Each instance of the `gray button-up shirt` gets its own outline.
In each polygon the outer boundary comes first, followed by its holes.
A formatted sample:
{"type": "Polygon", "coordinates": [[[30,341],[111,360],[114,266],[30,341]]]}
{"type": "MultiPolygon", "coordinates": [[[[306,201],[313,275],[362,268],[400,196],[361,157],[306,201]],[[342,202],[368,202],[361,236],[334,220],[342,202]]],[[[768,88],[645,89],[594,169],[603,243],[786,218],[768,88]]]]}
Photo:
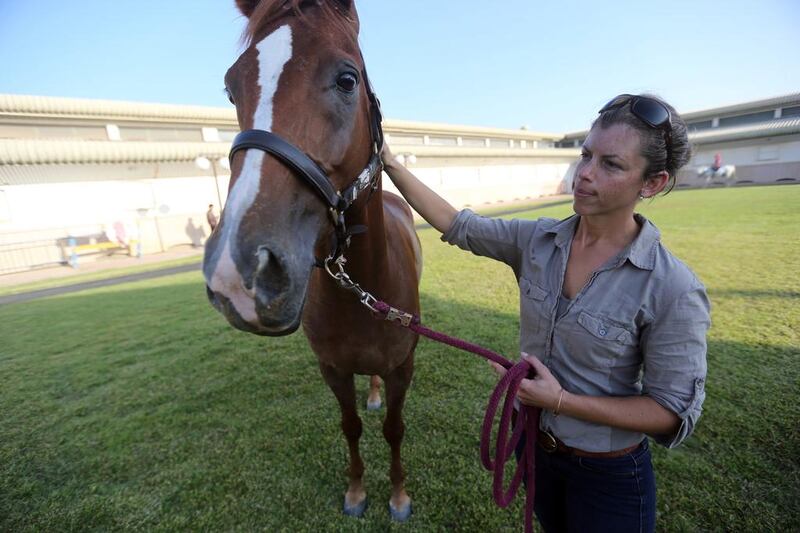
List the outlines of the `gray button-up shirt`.
{"type": "MultiPolygon", "coordinates": [[[[551,371],[565,390],[575,394],[595,396],[627,396],[646,395],[679,416],[682,422],[674,435],[652,435],[656,441],[668,447],[675,447],[691,433],[701,413],[706,373],[706,334],[710,324],[710,305],[704,287],[686,265],[672,255],[661,243],[658,229],[641,215],[634,215],[641,229],[637,237],[628,247],[597,270],[561,314],[557,311],[572,240],[579,218],[576,214],[567,219],[509,220],[481,217],[467,209],[460,212],[442,240],[479,255],[496,259],[510,265],[518,280],[520,291],[520,351],[537,356],[551,371]]],[[[542,410],[540,427],[551,432],[566,444],[583,450],[599,452],[617,450],[634,445],[645,437],[640,433],[601,425],[542,410]]]]}

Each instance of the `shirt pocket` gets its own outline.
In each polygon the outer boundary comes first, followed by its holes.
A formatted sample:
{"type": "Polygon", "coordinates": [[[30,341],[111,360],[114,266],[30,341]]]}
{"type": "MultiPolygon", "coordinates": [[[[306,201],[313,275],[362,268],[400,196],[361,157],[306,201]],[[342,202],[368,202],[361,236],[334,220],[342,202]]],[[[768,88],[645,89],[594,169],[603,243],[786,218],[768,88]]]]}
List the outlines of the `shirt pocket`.
{"type": "Polygon", "coordinates": [[[637,340],[633,333],[610,319],[601,315],[591,314],[585,311],[581,311],[578,316],[576,325],[569,340],[570,353],[574,358],[590,367],[597,368],[607,368],[615,366],[621,362],[620,358],[627,360],[635,351],[637,340]]]}
{"type": "Polygon", "coordinates": [[[525,277],[519,277],[519,285],[521,297],[520,302],[521,324],[521,329],[527,329],[529,333],[534,334],[538,333],[549,325],[550,319],[550,307],[552,306],[549,296],[549,291],[525,277]]]}

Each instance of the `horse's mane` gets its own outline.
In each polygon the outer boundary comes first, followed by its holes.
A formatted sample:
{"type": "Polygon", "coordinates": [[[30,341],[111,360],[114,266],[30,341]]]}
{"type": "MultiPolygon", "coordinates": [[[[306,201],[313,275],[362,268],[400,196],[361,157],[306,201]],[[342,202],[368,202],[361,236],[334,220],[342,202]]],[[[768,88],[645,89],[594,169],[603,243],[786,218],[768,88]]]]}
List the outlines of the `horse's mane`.
{"type": "Polygon", "coordinates": [[[308,18],[303,14],[303,9],[308,6],[315,5],[324,12],[325,18],[338,26],[347,35],[353,35],[353,40],[357,39],[358,27],[358,20],[347,13],[343,13],[335,1],[323,0],[261,0],[253,11],[243,35],[242,40],[245,45],[249,45],[262,29],[269,24],[280,18],[291,14],[304,22],[308,22],[308,18]]]}

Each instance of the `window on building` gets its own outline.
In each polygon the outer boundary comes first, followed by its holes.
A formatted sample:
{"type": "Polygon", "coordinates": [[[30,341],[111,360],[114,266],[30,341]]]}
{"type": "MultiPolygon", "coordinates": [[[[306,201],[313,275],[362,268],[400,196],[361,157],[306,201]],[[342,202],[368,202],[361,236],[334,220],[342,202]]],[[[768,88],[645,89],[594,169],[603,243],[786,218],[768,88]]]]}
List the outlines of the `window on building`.
{"type": "Polygon", "coordinates": [[[4,124],[0,126],[0,138],[24,138],[55,139],[86,140],[108,140],[104,126],[87,126],[33,125],[4,124]]]}
{"type": "Polygon", "coordinates": [[[424,138],[421,136],[412,136],[392,134],[391,137],[393,143],[399,145],[419,145],[424,144],[424,138]]]}
{"type": "Polygon", "coordinates": [[[713,124],[713,120],[707,120],[703,121],[691,122],[687,123],[687,125],[689,132],[699,131],[711,128],[713,124]]]}
{"type": "Polygon", "coordinates": [[[226,142],[232,142],[236,136],[240,132],[237,130],[219,130],[219,136],[221,141],[226,142]]]}
{"type": "Polygon", "coordinates": [[[37,131],[35,126],[31,126],[10,124],[0,124],[0,138],[4,139],[27,138],[34,138],[38,136],[37,131]]]}
{"type": "Polygon", "coordinates": [[[199,142],[203,140],[202,137],[201,128],[160,128],[120,127],[121,138],[125,141],[147,141],[151,142],[170,141],[199,142]]]}
{"type": "Polygon", "coordinates": [[[439,146],[457,146],[457,139],[454,137],[438,137],[431,136],[429,139],[429,144],[439,146]]]}
{"type": "Polygon", "coordinates": [[[776,146],[763,146],[758,149],[757,161],[764,161],[775,160],[779,159],[779,148],[776,146]]]}
{"type": "Polygon", "coordinates": [[[766,111],[720,118],[719,121],[719,127],[729,127],[749,124],[768,121],[774,119],[774,111],[772,110],[766,111]]]}
{"type": "Polygon", "coordinates": [[[486,147],[485,138],[466,137],[462,137],[462,146],[479,147],[486,147]]]}
{"type": "Polygon", "coordinates": [[[784,107],[782,110],[782,114],[781,112],[782,117],[799,116],[800,116],[800,106],[793,106],[791,107],[784,107]]]}
{"type": "Polygon", "coordinates": [[[508,148],[512,147],[512,141],[508,139],[490,138],[490,147],[495,148],[508,148]]]}

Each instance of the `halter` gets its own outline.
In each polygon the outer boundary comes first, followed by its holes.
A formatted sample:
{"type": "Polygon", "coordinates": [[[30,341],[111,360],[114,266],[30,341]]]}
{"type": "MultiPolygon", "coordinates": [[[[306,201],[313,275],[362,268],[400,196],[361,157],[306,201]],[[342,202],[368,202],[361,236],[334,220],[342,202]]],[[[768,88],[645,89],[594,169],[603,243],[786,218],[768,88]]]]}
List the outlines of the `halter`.
{"type": "MultiPolygon", "coordinates": [[[[343,192],[336,190],[327,174],[303,151],[270,131],[255,129],[242,131],[234,138],[228,159],[232,161],[235,154],[241,150],[258,149],[274,156],[312,187],[328,207],[335,232],[335,241],[332,252],[325,262],[338,260],[350,244],[350,236],[357,231],[348,231],[344,217],[345,211],[351,207],[361,192],[369,187],[374,191],[377,187],[382,167],[380,155],[384,142],[384,137],[381,124],[382,116],[380,105],[364,68],[362,73],[370,106],[369,110],[372,145],[372,153],[366,166],[343,192]]],[[[318,262],[317,266],[324,266],[318,262]]]]}

